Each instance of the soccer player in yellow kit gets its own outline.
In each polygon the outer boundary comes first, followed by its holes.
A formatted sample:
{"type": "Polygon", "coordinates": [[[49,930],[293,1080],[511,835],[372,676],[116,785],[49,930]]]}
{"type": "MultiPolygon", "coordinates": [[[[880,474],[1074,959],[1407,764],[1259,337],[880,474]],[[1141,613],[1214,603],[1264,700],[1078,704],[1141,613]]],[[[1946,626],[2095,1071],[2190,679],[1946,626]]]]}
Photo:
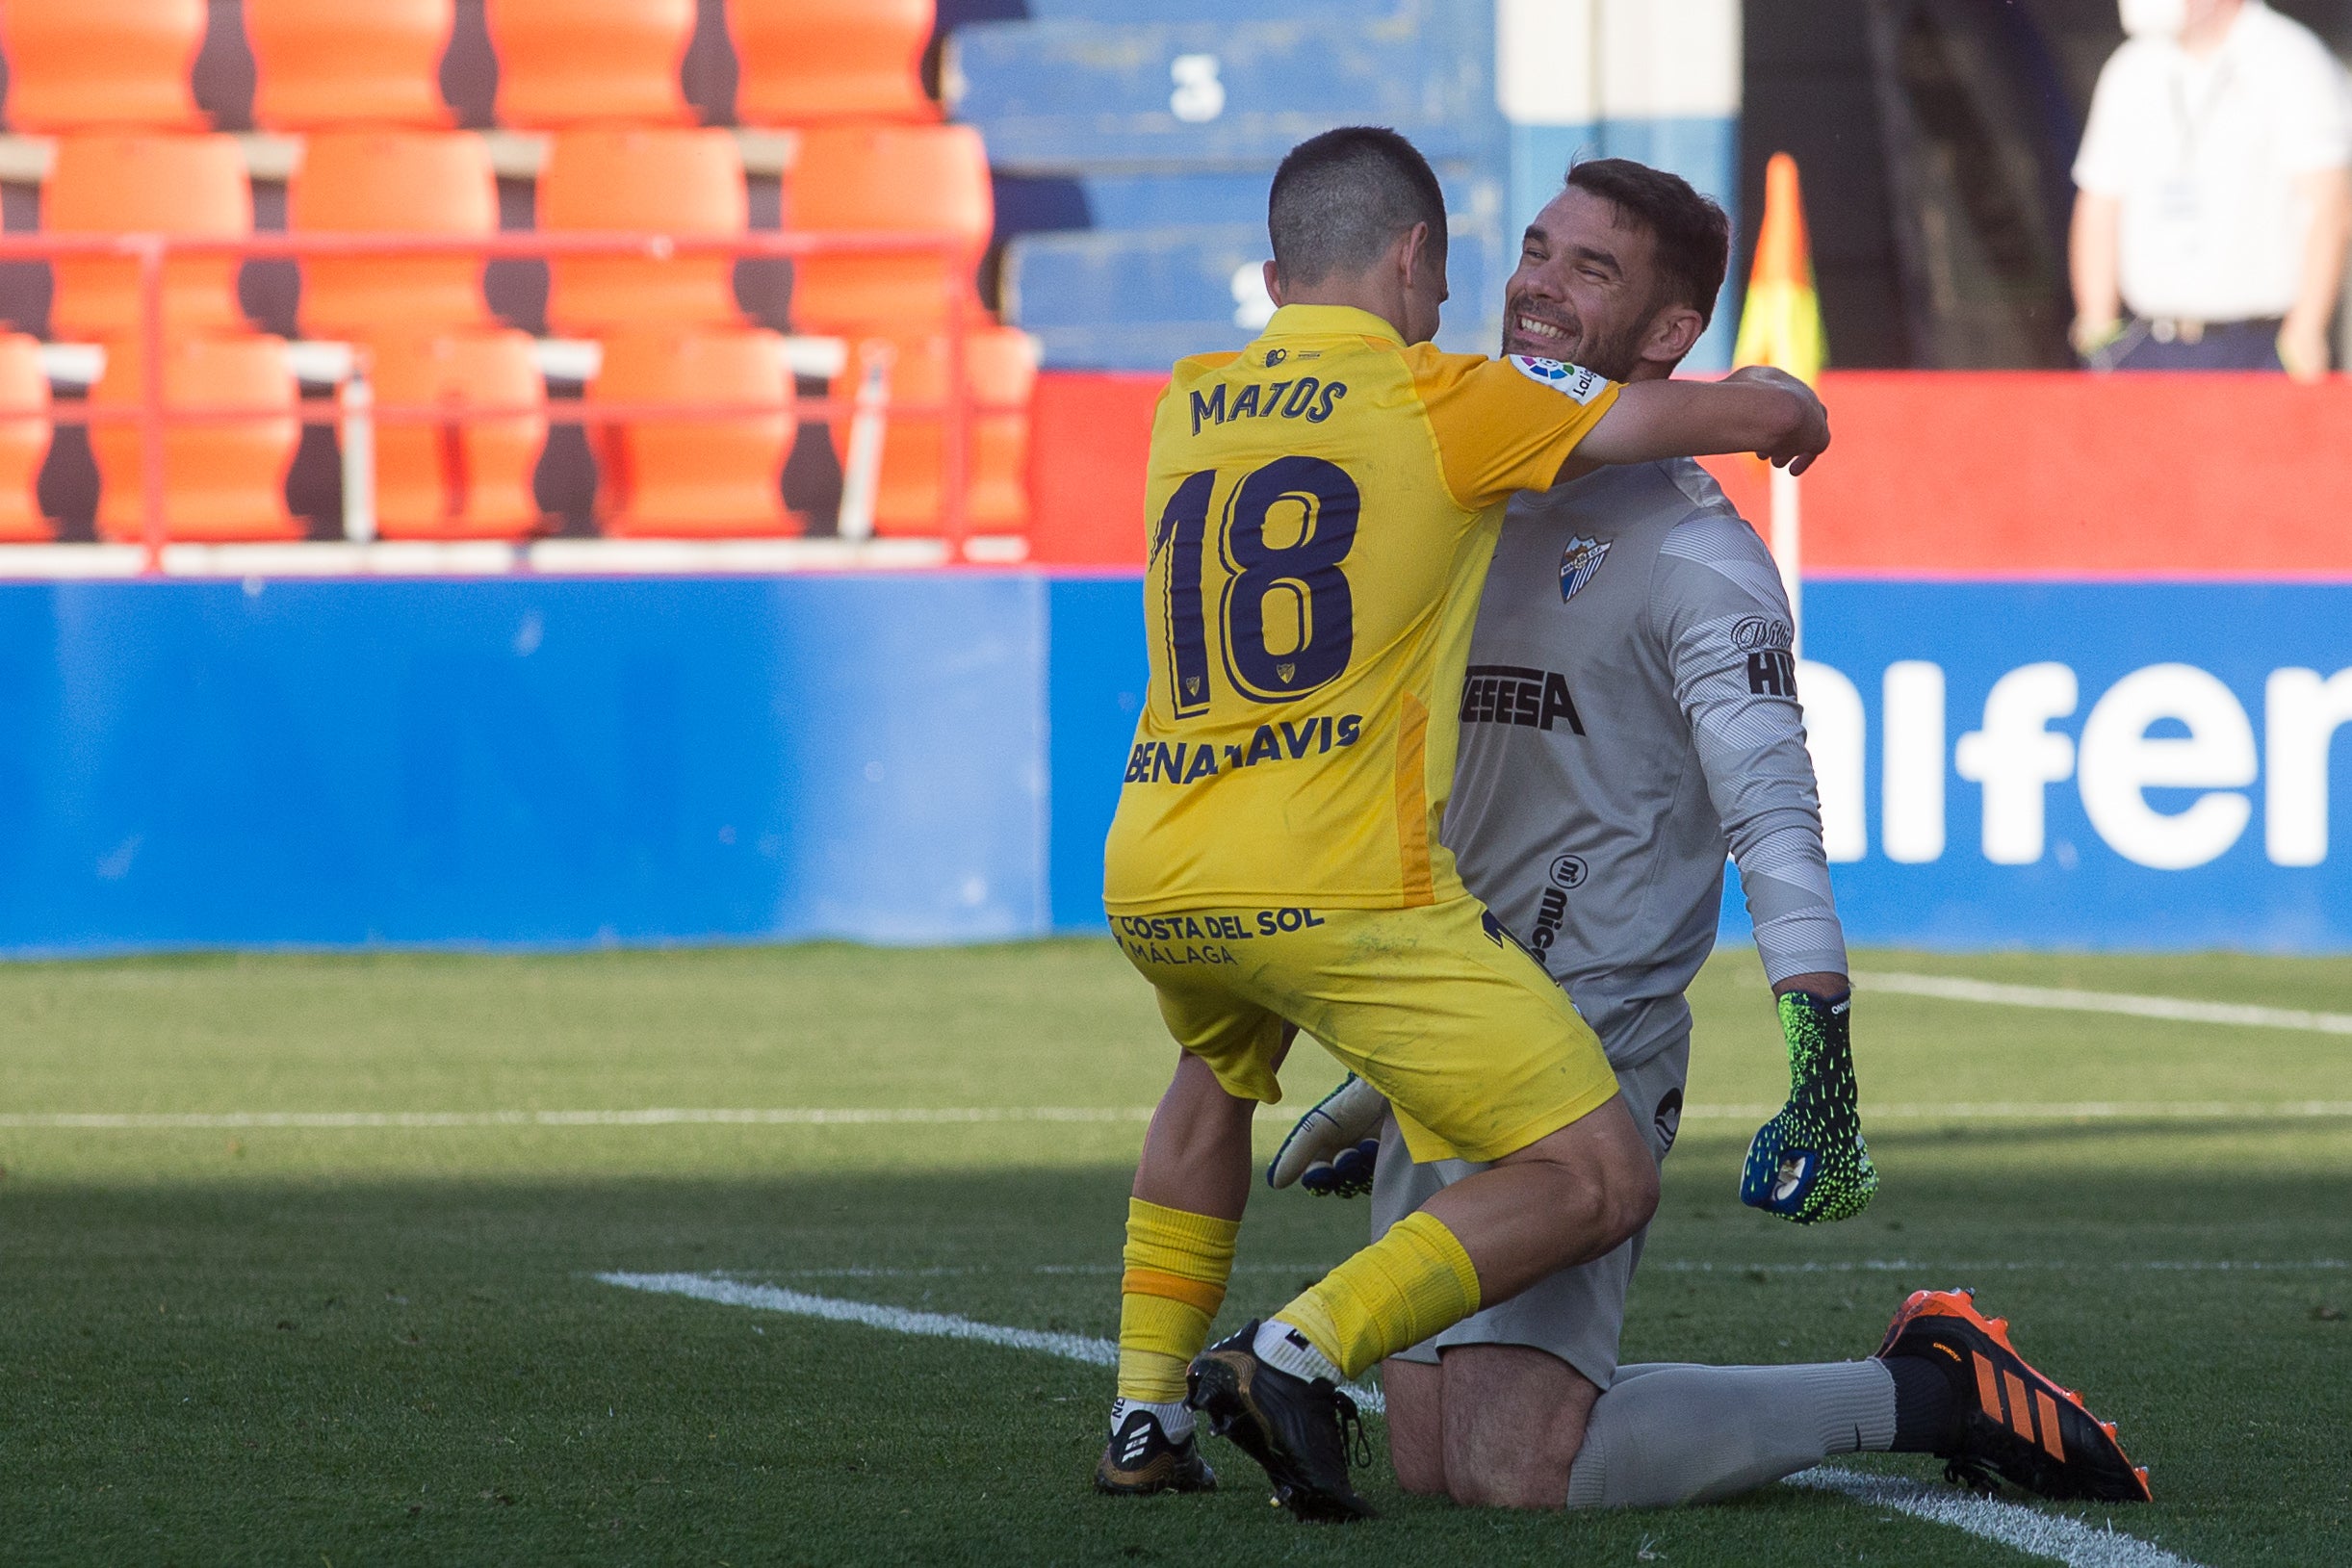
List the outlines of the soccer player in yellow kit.
{"type": "Polygon", "coordinates": [[[1128,1214],[1117,1404],[1096,1485],[1122,1494],[1213,1486],[1192,1435],[1195,1410],[1266,1467],[1279,1498],[1301,1519],[1346,1519],[1370,1511],[1348,1484],[1345,1431],[1355,1408],[1336,1384],[1563,1267],[1607,1252],[1647,1221],[1656,1201],[1656,1170],[1597,1042],[1546,975],[1465,890],[1436,832],[1454,771],[1459,692],[1477,602],[1506,500],[1587,465],[1749,450],[1799,469],[1828,443],[1825,415],[1801,387],[1659,382],[1624,387],[1559,361],[1447,354],[1431,347],[1445,291],[1443,197],[1422,156],[1393,131],[1348,127],[1294,147],[1270,192],[1272,323],[1246,350],[1180,361],[1155,413],[1149,475],[1150,684],[1107,849],[1105,904],[1120,946],[1151,983],[1182,1055],[1147,1137],[1128,1214]],[[1269,1320],[1202,1351],[1225,1289],[1251,1175],[1250,1118],[1279,1095],[1274,1070],[1299,1028],[1388,1096],[1415,1158],[1494,1162],[1444,1190],[1269,1320]]]}

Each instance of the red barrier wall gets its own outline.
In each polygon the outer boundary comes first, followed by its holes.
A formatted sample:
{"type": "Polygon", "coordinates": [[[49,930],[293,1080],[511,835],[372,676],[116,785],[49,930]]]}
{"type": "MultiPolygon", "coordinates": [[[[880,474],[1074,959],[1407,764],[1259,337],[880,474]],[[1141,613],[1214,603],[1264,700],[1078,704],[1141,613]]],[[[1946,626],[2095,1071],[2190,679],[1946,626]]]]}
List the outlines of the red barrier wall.
{"type": "MultiPolygon", "coordinates": [[[[1837,444],[1802,483],[1806,573],[1939,577],[2352,577],[2352,377],[2302,388],[2276,376],[2163,374],[2100,377],[2062,373],[1828,373],[1822,380],[1837,444]]],[[[1140,511],[1149,419],[1162,377],[1062,373],[1040,376],[1034,428],[1034,560],[1047,563],[1140,566],[1144,533],[1140,511]]],[[[1763,469],[1750,459],[1710,461],[1751,522],[1768,527],[1763,469]]]]}
{"type": "Polygon", "coordinates": [[[1150,420],[1165,375],[1107,373],[1047,373],[1039,374],[1031,407],[1031,561],[1046,564],[1141,567],[1145,561],[1144,493],[1150,420]]]}

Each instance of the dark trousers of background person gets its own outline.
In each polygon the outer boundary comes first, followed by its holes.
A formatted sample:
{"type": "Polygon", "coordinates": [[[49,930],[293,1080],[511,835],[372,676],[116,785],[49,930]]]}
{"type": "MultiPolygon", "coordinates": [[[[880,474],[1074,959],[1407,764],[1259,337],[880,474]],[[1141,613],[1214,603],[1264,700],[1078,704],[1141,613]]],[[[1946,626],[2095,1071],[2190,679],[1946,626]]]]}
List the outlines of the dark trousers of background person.
{"type": "Polygon", "coordinates": [[[2275,344],[2283,323],[2280,319],[2258,319],[2190,327],[2184,323],[2134,320],[2116,341],[2087,358],[2088,368],[2100,371],[2251,371],[2280,373],[2284,371],[2275,344]]]}

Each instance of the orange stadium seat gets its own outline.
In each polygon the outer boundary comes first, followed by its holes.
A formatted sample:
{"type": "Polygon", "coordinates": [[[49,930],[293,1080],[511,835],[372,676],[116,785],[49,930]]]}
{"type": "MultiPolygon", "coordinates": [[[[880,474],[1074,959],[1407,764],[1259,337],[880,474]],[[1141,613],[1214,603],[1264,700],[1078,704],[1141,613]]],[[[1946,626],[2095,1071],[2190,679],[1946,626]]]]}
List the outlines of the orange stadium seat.
{"type": "MultiPolygon", "coordinates": [[[[283,486],[297,445],[297,384],[287,362],[283,340],[264,334],[189,336],[167,347],[164,373],[166,407],[177,410],[256,410],[253,419],[167,425],[165,433],[166,517],[168,536],[176,540],[283,540],[302,537],[305,525],[287,510],[283,486]]],[[[135,542],[143,537],[144,512],[141,428],[136,422],[94,423],[90,438],[99,476],[98,532],[109,540],[135,542]]],[[[143,358],[134,340],[110,346],[104,373],[90,391],[92,409],[137,407],[142,401],[143,358]]]]}
{"type": "Polygon", "coordinates": [[[499,62],[497,114],[500,123],[512,127],[556,129],[594,124],[675,125],[690,122],[692,116],[683,94],[681,69],[695,27],[696,0],[487,0],[486,20],[499,62]]]}
{"type": "MultiPolygon", "coordinates": [[[[474,133],[400,130],[314,131],[288,192],[288,220],[291,230],[489,236],[499,229],[497,183],[486,142],[474,133]]],[[[380,334],[445,328],[486,328],[492,325],[482,293],[482,257],[366,257],[305,260],[300,306],[301,329],[311,337],[371,339],[380,334]]]]}
{"type": "MultiPolygon", "coordinates": [[[[556,136],[537,188],[539,228],[549,231],[636,230],[674,234],[740,235],[749,222],[741,154],[730,133],[716,129],[599,129],[569,131],[556,136]]],[[[552,262],[547,320],[558,331],[588,334],[666,327],[740,326],[729,256],[710,255],[662,259],[558,257],[552,262]]]]}
{"type": "MultiPolygon", "coordinates": [[[[151,232],[178,236],[243,237],[252,231],[252,202],[243,154],[232,136],[93,133],[61,138],[42,197],[41,227],[57,234],[151,232]]],[[[140,332],[141,307],[138,265],[130,260],[60,259],[52,264],[55,279],[51,331],[60,338],[119,339],[140,332]]],[[[172,333],[240,331],[247,326],[235,294],[237,257],[222,255],[176,258],[165,267],[165,322],[172,333]]]]}
{"type": "Polygon", "coordinates": [[[11,0],[0,8],[0,46],[4,46],[9,69],[6,109],[11,126],[20,132],[55,134],[100,128],[198,129],[202,124],[193,94],[190,75],[208,25],[205,0],[11,0]]]}
{"type": "Polygon", "coordinates": [[[0,333],[0,543],[46,542],[54,537],[54,529],[39,509],[37,481],[52,440],[49,383],[40,362],[39,341],[21,333],[0,333]]]}
{"type": "MultiPolygon", "coordinates": [[[[1021,413],[975,415],[968,455],[967,527],[974,531],[1019,531],[1028,522],[1027,461],[1029,421],[1026,409],[1035,384],[1038,360],[1033,342],[1017,328],[990,327],[973,333],[968,342],[966,383],[975,403],[1020,405],[1021,413]]],[[[938,418],[897,416],[893,411],[887,427],[875,508],[877,533],[936,534],[943,520],[944,424],[938,418]]],[[[889,381],[892,405],[943,399],[947,387],[945,339],[929,338],[897,342],[889,381]]],[[[870,339],[853,346],[849,367],[839,385],[846,397],[859,385],[873,344],[870,339]]],[[[851,422],[842,418],[831,425],[837,450],[846,463],[851,422]]]]}
{"type": "Polygon", "coordinates": [[[740,69],[736,108],[745,124],[800,125],[845,118],[936,120],[939,111],[923,91],[918,69],[935,23],[935,0],[732,0],[727,13],[740,69]]]}
{"type": "Polygon", "coordinates": [[[453,416],[440,424],[378,421],[375,431],[376,527],[382,538],[518,538],[544,530],[546,520],[532,491],[534,474],[546,442],[545,392],[529,336],[516,330],[381,339],[374,348],[374,389],[378,404],[439,404],[453,416]],[[469,407],[523,407],[536,412],[478,420],[457,419],[469,407]]]}
{"type": "Polygon", "coordinates": [[[614,535],[687,537],[777,536],[799,531],[781,501],[781,474],[795,433],[791,385],[779,335],[763,329],[741,328],[668,335],[646,333],[620,336],[607,343],[602,370],[589,388],[588,401],[649,403],[723,402],[772,406],[773,413],[608,424],[596,428],[601,507],[606,531],[614,535]]]}
{"type": "MultiPolygon", "coordinates": [[[[947,232],[969,246],[975,261],[995,221],[988,167],[979,134],[968,125],[936,126],[824,127],[804,132],[788,193],[788,226],[805,233],[931,230],[947,232]]],[[[937,326],[945,317],[948,274],[941,258],[929,255],[846,256],[806,258],[794,267],[793,321],[803,331],[847,334],[916,334],[937,326]]]]}
{"type": "Polygon", "coordinates": [[[443,127],[452,122],[439,88],[439,67],[454,27],[454,0],[244,0],[245,28],[257,68],[252,116],[261,126],[286,131],[352,125],[443,127]]]}

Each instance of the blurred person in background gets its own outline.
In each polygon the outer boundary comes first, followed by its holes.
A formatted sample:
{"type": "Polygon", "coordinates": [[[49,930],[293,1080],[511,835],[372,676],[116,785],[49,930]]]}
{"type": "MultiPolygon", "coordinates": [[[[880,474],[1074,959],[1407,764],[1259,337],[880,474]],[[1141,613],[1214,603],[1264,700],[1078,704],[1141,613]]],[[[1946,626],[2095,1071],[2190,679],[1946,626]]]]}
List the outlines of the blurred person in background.
{"type": "Polygon", "coordinates": [[[2352,90],[2342,67],[2314,34],[2258,0],[2120,0],[2127,39],[2102,68],[2076,163],[2070,266],[2075,306],[2073,347],[2093,370],[2280,370],[2307,381],[2328,371],[2327,336],[2342,275],[2352,203],[2352,90]]]}

